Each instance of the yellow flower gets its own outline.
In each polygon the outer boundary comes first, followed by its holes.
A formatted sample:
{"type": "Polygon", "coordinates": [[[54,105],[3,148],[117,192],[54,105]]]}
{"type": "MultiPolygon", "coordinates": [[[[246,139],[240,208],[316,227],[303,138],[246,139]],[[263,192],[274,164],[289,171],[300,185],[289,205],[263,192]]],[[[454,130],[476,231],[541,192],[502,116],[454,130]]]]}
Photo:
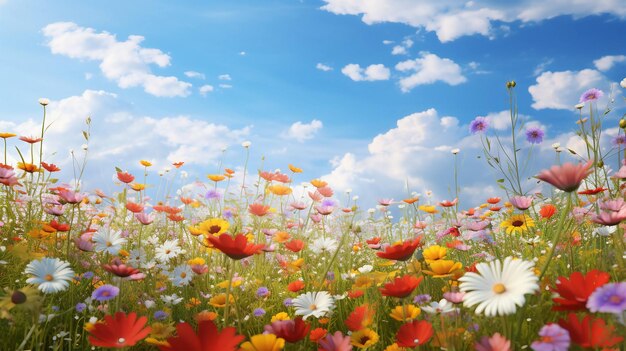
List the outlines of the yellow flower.
{"type": "Polygon", "coordinates": [[[400,321],[408,320],[412,320],[416,318],[421,313],[421,309],[412,304],[410,304],[405,306],[401,305],[397,306],[391,311],[390,316],[394,319],[400,321]]]}
{"type": "Polygon", "coordinates": [[[390,345],[383,351],[410,351],[410,349],[401,347],[396,343],[394,343],[390,345]]]}
{"type": "Polygon", "coordinates": [[[193,265],[204,265],[206,262],[203,258],[197,257],[194,258],[187,261],[188,265],[192,266],[193,265]]]}
{"type": "Polygon", "coordinates": [[[140,164],[145,167],[149,167],[152,166],[152,163],[146,160],[140,160],[140,164]]]}
{"type": "Polygon", "coordinates": [[[188,308],[192,308],[201,304],[201,301],[198,299],[194,297],[190,298],[189,302],[184,305],[188,308]]]}
{"type": "Polygon", "coordinates": [[[17,168],[29,173],[39,172],[40,170],[40,168],[34,164],[28,163],[18,162],[17,167],[17,168]]]}
{"type": "Polygon", "coordinates": [[[200,231],[206,236],[211,235],[218,236],[224,233],[228,230],[230,225],[229,222],[220,218],[211,218],[200,223],[195,227],[200,231]]]}
{"type": "Polygon", "coordinates": [[[351,344],[359,348],[366,348],[371,346],[377,343],[379,339],[379,335],[374,331],[368,328],[365,328],[351,334],[351,344]]]}
{"type": "Polygon", "coordinates": [[[301,270],[305,262],[304,258],[300,258],[288,264],[288,269],[293,272],[296,272],[301,270]]]}
{"type": "Polygon", "coordinates": [[[200,236],[198,235],[204,234],[202,230],[197,226],[188,226],[188,229],[191,235],[196,236],[200,236]]]}
{"type": "Polygon", "coordinates": [[[291,164],[288,165],[288,166],[290,170],[294,173],[302,173],[303,171],[302,169],[295,166],[291,164]]]}
{"type": "Polygon", "coordinates": [[[373,280],[367,275],[361,275],[356,278],[355,282],[352,287],[354,289],[365,289],[371,287],[373,284],[373,280]]]}
{"type": "MultiPolygon", "coordinates": [[[[242,284],[242,280],[240,279],[233,279],[231,286],[234,287],[232,288],[238,287],[242,284]]],[[[225,280],[217,284],[217,287],[225,289],[227,289],[228,285],[228,280],[225,280]]]]}
{"type": "Polygon", "coordinates": [[[430,264],[434,261],[439,260],[445,258],[445,257],[447,253],[447,249],[438,245],[434,245],[427,248],[423,251],[423,256],[426,262],[430,264]]]}
{"type": "Polygon", "coordinates": [[[170,347],[171,345],[165,340],[160,340],[153,337],[149,337],[145,339],[145,342],[151,345],[158,346],[156,347],[163,346],[170,347]]]}
{"type": "Polygon", "coordinates": [[[277,231],[273,237],[273,241],[277,242],[278,243],[283,243],[289,240],[291,237],[289,233],[284,231],[279,231],[278,233],[277,231]]]}
{"type": "Polygon", "coordinates": [[[218,174],[211,174],[206,177],[215,182],[218,182],[224,180],[226,177],[224,175],[218,174]]]}
{"type": "Polygon", "coordinates": [[[312,179],[310,183],[317,188],[321,188],[327,185],[328,185],[328,183],[319,179],[314,179],[313,181],[312,179]]]}
{"type": "Polygon", "coordinates": [[[534,220],[526,214],[518,214],[510,217],[506,220],[500,223],[500,227],[505,229],[506,234],[521,234],[526,231],[530,227],[534,227],[534,220]]]}
{"type": "Polygon", "coordinates": [[[131,189],[135,190],[136,191],[141,191],[146,189],[146,185],[145,184],[137,183],[134,183],[130,184],[131,189]]]}
{"type": "Polygon", "coordinates": [[[285,312],[280,312],[271,317],[271,322],[280,321],[290,320],[290,319],[289,315],[285,312]]]}
{"type": "Polygon", "coordinates": [[[420,209],[420,210],[430,214],[434,214],[438,213],[437,208],[436,210],[435,206],[429,205],[421,205],[417,208],[420,209]]]}
{"type": "Polygon", "coordinates": [[[259,335],[252,336],[249,341],[245,342],[240,346],[242,351],[278,351],[283,349],[285,344],[285,339],[279,338],[273,334],[257,334],[259,335]]]}
{"type": "Polygon", "coordinates": [[[176,330],[172,325],[173,324],[166,324],[158,322],[151,324],[151,329],[150,336],[156,339],[166,339],[173,334],[176,330]]]}
{"type": "MultiPolygon", "coordinates": [[[[223,293],[218,295],[214,296],[209,300],[209,304],[212,306],[216,307],[221,308],[225,307],[226,299],[226,294],[223,293]]],[[[231,294],[229,294],[229,304],[234,304],[235,302],[234,296],[231,294]]]]}
{"type": "Polygon", "coordinates": [[[16,134],[12,133],[11,133],[4,132],[0,133],[0,138],[6,139],[11,138],[16,136],[16,134]]]}
{"type": "Polygon", "coordinates": [[[292,193],[292,189],[290,187],[278,184],[276,185],[272,185],[268,187],[268,190],[274,194],[275,195],[279,196],[288,195],[292,193]]]}
{"type": "Polygon", "coordinates": [[[127,250],[121,249],[118,253],[118,255],[125,257],[129,257],[130,255],[130,254],[127,250]]]}
{"type": "Polygon", "coordinates": [[[448,277],[458,271],[462,268],[462,264],[453,260],[439,260],[431,262],[429,266],[431,270],[422,270],[426,274],[431,275],[436,278],[448,277]]]}

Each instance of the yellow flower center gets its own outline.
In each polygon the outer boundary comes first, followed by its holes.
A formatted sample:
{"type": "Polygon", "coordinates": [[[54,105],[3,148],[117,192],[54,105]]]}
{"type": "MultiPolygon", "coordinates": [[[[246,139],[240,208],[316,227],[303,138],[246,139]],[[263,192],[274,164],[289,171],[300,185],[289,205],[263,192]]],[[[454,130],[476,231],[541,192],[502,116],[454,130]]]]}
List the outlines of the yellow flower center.
{"type": "Polygon", "coordinates": [[[314,304],[311,304],[309,307],[310,310],[316,310],[317,308],[318,307],[314,304]]]}
{"type": "Polygon", "coordinates": [[[186,273],[185,272],[181,272],[180,277],[184,279],[186,277],[186,273]]]}
{"type": "Polygon", "coordinates": [[[55,278],[50,274],[46,274],[48,275],[45,275],[44,279],[47,281],[51,281],[55,278]]]}
{"type": "Polygon", "coordinates": [[[506,291],[506,287],[501,283],[496,283],[492,288],[493,292],[494,292],[497,294],[501,294],[505,292],[506,291]]]}

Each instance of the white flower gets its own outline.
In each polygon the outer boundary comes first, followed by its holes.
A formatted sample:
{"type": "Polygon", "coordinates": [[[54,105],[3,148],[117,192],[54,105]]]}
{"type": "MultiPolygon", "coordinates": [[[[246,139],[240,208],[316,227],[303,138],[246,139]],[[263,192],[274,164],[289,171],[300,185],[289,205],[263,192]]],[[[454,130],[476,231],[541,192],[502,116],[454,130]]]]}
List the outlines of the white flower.
{"type": "Polygon", "coordinates": [[[604,236],[609,236],[615,232],[617,228],[617,226],[602,226],[594,229],[592,233],[595,235],[604,236]]]}
{"type": "Polygon", "coordinates": [[[366,273],[368,273],[372,271],[373,267],[372,265],[365,265],[359,268],[358,267],[358,271],[363,274],[366,273]]]}
{"type": "Polygon", "coordinates": [[[173,271],[168,274],[169,278],[174,286],[183,286],[188,285],[193,277],[193,272],[190,266],[186,264],[182,264],[176,267],[175,267],[173,271]]]}
{"type": "Polygon", "coordinates": [[[314,253],[319,254],[323,253],[324,252],[333,252],[337,249],[338,245],[337,241],[333,239],[329,238],[318,238],[311,244],[310,248],[314,253]]]}
{"type": "Polygon", "coordinates": [[[33,260],[26,266],[25,273],[33,276],[25,280],[29,284],[34,284],[38,285],[38,289],[45,293],[54,293],[66,290],[69,285],[69,281],[73,279],[74,273],[68,262],[53,258],[43,258],[40,260],[33,260]]]}
{"type": "Polygon", "coordinates": [[[451,153],[455,155],[459,153],[460,151],[460,149],[459,148],[455,148],[451,150],[451,153]]]}
{"type": "Polygon", "coordinates": [[[162,245],[155,249],[155,259],[161,262],[166,262],[175,257],[185,252],[178,244],[178,239],[173,240],[169,240],[165,241],[162,245]]]}
{"type": "Polygon", "coordinates": [[[241,147],[248,148],[251,146],[251,142],[249,141],[244,141],[241,145],[243,146],[241,147]]]}
{"type": "Polygon", "coordinates": [[[625,89],[626,89],[626,78],[625,78],[620,82],[620,86],[625,89]]]}
{"type": "Polygon", "coordinates": [[[323,291],[319,292],[310,292],[303,294],[292,300],[293,305],[296,309],[295,315],[302,315],[304,320],[311,316],[318,318],[323,317],[333,309],[334,305],[334,300],[328,292],[323,291]]]}
{"type": "Polygon", "coordinates": [[[581,109],[584,107],[584,103],[581,103],[577,104],[574,106],[575,108],[580,110],[581,109]]]}
{"type": "Polygon", "coordinates": [[[44,106],[48,105],[50,101],[48,100],[50,99],[44,98],[39,98],[38,101],[42,106],[44,106]]]}
{"type": "Polygon", "coordinates": [[[178,297],[178,295],[174,293],[175,294],[169,295],[165,295],[161,296],[161,300],[167,305],[175,305],[181,302],[182,302],[183,298],[182,297],[178,297]]]}
{"type": "Polygon", "coordinates": [[[152,300],[147,300],[143,302],[145,303],[144,304],[147,309],[149,309],[153,308],[156,304],[156,302],[152,300]]]}
{"type": "Polygon", "coordinates": [[[525,302],[524,295],[539,290],[538,278],[534,273],[533,262],[506,257],[503,264],[499,259],[488,263],[480,263],[475,267],[479,273],[469,272],[460,278],[460,290],[466,293],[463,299],[464,305],[470,307],[478,304],[475,312],[479,314],[484,311],[487,316],[505,315],[515,313],[517,306],[522,306],[525,302]]]}
{"type": "Polygon", "coordinates": [[[458,308],[455,307],[453,303],[445,299],[441,299],[439,302],[433,301],[427,306],[420,307],[422,310],[430,314],[446,314],[458,311],[458,308]]]}
{"type": "Polygon", "coordinates": [[[94,249],[98,252],[107,252],[112,255],[117,255],[127,240],[121,236],[121,231],[114,231],[104,228],[102,228],[93,235],[92,240],[95,244],[94,249]]]}

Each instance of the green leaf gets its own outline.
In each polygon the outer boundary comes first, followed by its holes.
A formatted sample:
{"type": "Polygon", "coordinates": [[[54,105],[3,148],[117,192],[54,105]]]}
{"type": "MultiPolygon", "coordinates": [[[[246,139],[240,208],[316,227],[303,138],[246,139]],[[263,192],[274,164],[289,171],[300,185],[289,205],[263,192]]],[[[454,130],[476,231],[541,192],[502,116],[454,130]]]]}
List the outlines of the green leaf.
{"type": "Polygon", "coordinates": [[[496,182],[500,183],[504,183],[504,179],[502,177],[501,179],[497,179],[496,182]]]}
{"type": "Polygon", "coordinates": [[[578,154],[573,150],[568,148],[568,150],[571,154],[576,155],[578,154]]]}
{"type": "Polygon", "coordinates": [[[115,168],[116,172],[123,172],[120,168],[116,166],[115,168]]]}

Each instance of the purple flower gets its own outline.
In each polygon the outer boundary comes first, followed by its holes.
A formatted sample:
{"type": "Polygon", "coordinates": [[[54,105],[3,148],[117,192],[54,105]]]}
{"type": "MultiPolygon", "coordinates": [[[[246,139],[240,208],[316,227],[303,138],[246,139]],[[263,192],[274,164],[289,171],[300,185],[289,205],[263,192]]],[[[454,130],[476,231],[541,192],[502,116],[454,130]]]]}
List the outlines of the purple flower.
{"type": "Polygon", "coordinates": [[[84,303],[79,303],[75,306],[75,310],[80,313],[82,313],[86,308],[88,306],[84,303]]]}
{"type": "Polygon", "coordinates": [[[253,315],[256,317],[260,317],[264,315],[265,315],[266,311],[262,308],[256,308],[255,310],[254,308],[253,315]]]}
{"type": "Polygon", "coordinates": [[[561,327],[557,324],[550,323],[542,327],[539,333],[540,339],[536,341],[531,344],[531,348],[535,351],[564,351],[568,350],[570,343],[570,336],[567,330],[561,327]]]}
{"type": "Polygon", "coordinates": [[[528,127],[526,131],[526,138],[529,143],[534,144],[538,144],[542,142],[543,141],[544,133],[539,127],[528,127]]]}
{"type": "Polygon", "coordinates": [[[233,218],[233,214],[232,210],[228,209],[225,209],[222,213],[222,217],[223,217],[228,220],[233,218]]]}
{"type": "Polygon", "coordinates": [[[593,88],[584,92],[580,97],[580,103],[583,103],[591,101],[596,100],[603,96],[603,92],[601,90],[594,88],[593,88]]]}
{"type": "Polygon", "coordinates": [[[100,302],[110,300],[116,297],[119,293],[119,288],[115,286],[107,284],[106,284],[97,288],[92,294],[92,299],[96,300],[100,302]]]}
{"type": "Polygon", "coordinates": [[[261,287],[257,289],[256,296],[260,298],[263,298],[269,296],[270,293],[267,287],[261,287]]]}
{"type": "Polygon", "coordinates": [[[473,134],[479,133],[483,132],[487,130],[489,125],[487,120],[485,117],[481,117],[479,116],[474,119],[470,124],[470,132],[473,134]]]}
{"type": "Polygon", "coordinates": [[[211,189],[205,194],[205,198],[209,200],[219,200],[221,196],[221,194],[215,189],[211,189]]]}
{"type": "Polygon", "coordinates": [[[286,298],[283,302],[283,304],[287,307],[293,306],[293,302],[291,298],[286,298]]]}
{"type": "Polygon", "coordinates": [[[424,304],[430,302],[432,298],[431,297],[429,294],[421,294],[416,296],[415,295],[413,302],[419,304],[424,304]]]}
{"type": "Polygon", "coordinates": [[[587,308],[592,312],[605,312],[619,314],[626,310],[626,282],[619,283],[612,283],[606,284],[596,289],[589,297],[587,304],[587,308]]]}
{"type": "Polygon", "coordinates": [[[513,206],[519,210],[523,210],[522,211],[527,209],[531,206],[533,198],[529,196],[514,196],[509,199],[509,201],[513,206]]]}
{"type": "Polygon", "coordinates": [[[617,135],[612,141],[613,144],[617,146],[620,145],[626,145],[626,135],[617,135]]]}
{"type": "Polygon", "coordinates": [[[161,310],[159,310],[154,313],[154,318],[157,320],[162,321],[166,319],[167,319],[168,315],[167,313],[161,310]]]}

